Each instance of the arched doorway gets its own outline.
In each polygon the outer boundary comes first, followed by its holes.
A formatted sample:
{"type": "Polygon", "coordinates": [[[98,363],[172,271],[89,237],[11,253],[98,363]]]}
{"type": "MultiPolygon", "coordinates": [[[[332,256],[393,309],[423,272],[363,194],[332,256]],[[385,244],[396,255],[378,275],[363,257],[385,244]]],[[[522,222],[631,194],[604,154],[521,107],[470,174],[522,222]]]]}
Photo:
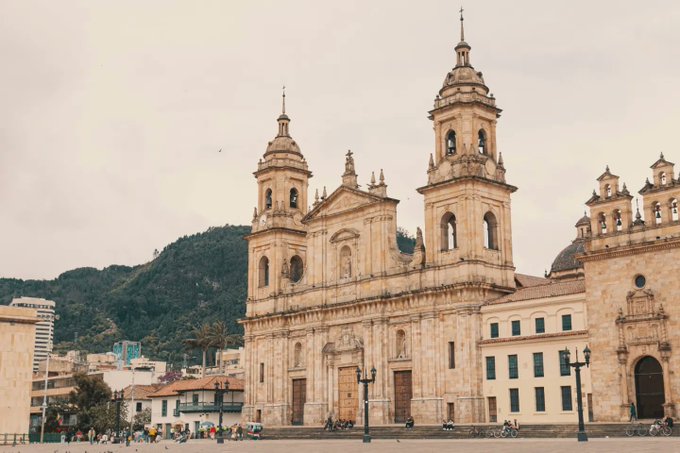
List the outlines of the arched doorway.
{"type": "Polygon", "coordinates": [[[639,361],[635,367],[635,384],[638,418],[656,419],[663,418],[664,414],[663,405],[665,401],[664,392],[663,372],[660,364],[654,357],[646,356],[639,361]]]}

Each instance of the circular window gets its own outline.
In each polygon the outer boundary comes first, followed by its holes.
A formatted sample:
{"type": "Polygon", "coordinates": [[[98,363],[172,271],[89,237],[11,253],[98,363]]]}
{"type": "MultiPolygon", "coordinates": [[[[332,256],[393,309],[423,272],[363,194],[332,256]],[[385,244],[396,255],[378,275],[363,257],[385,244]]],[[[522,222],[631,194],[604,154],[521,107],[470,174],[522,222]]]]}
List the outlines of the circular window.
{"type": "Polygon", "coordinates": [[[638,288],[644,288],[644,287],[646,283],[646,279],[643,275],[639,275],[635,277],[635,286],[638,288]]]}

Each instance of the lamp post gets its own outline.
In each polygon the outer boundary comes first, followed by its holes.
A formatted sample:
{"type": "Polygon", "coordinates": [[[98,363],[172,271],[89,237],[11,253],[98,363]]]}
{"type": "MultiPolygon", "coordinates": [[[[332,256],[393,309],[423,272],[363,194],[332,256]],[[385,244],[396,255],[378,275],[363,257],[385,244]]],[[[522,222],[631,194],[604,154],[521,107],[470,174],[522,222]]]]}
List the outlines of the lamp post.
{"type": "Polygon", "coordinates": [[[371,375],[370,379],[367,375],[365,367],[363,373],[363,379],[362,376],[362,371],[360,367],[357,367],[356,371],[357,379],[357,383],[363,384],[364,388],[364,428],[363,443],[371,443],[371,437],[369,433],[369,421],[368,388],[368,384],[375,382],[376,372],[375,366],[370,371],[371,375]]]}
{"type": "Polygon", "coordinates": [[[124,396],[122,391],[114,391],[112,396],[112,400],[116,405],[116,424],[115,437],[120,444],[120,406],[124,396]]]}
{"type": "Polygon", "coordinates": [[[566,346],[563,352],[565,361],[567,365],[574,368],[576,373],[577,401],[577,408],[579,424],[578,429],[577,438],[579,442],[588,441],[587,435],[585,431],[583,413],[582,391],[581,386],[581,367],[584,366],[589,367],[591,351],[587,345],[586,346],[583,351],[585,358],[585,362],[579,362],[578,357],[578,349],[576,349],[576,362],[570,362],[570,351],[566,346]]]}
{"type": "Polygon", "coordinates": [[[214,386],[215,388],[215,398],[219,406],[219,417],[218,432],[216,438],[218,444],[223,444],[224,442],[222,426],[223,418],[223,399],[224,393],[228,392],[228,384],[227,380],[222,382],[215,382],[214,386]]]}

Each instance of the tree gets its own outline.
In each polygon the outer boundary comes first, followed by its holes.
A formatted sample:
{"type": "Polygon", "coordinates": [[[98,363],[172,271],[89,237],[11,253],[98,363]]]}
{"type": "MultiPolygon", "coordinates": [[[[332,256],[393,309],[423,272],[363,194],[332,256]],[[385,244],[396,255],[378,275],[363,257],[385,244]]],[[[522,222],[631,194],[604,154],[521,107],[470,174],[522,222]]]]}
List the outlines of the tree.
{"type": "Polygon", "coordinates": [[[217,348],[219,352],[219,364],[216,365],[219,367],[220,372],[224,372],[221,351],[231,345],[241,344],[242,336],[231,334],[227,325],[225,322],[220,320],[213,323],[210,327],[210,333],[211,345],[217,348]]]}
{"type": "MultiPolygon", "coordinates": [[[[110,404],[111,397],[112,393],[110,388],[103,380],[100,376],[88,375],[84,373],[77,373],[73,376],[76,385],[76,389],[70,393],[69,400],[70,405],[77,416],[77,427],[82,430],[94,425],[96,416],[101,419],[103,410],[100,406],[104,405],[109,406],[114,406],[114,415],[115,413],[115,404],[110,404]]],[[[99,423],[103,423],[100,419],[99,423]]]]}
{"type": "Polygon", "coordinates": [[[207,323],[198,327],[194,327],[192,331],[192,337],[188,339],[184,340],[185,345],[192,349],[200,349],[202,352],[202,377],[205,377],[206,362],[208,349],[213,346],[212,341],[212,331],[209,325],[207,323]]]}
{"type": "Polygon", "coordinates": [[[145,426],[151,423],[151,408],[146,407],[143,411],[138,413],[134,416],[133,425],[133,430],[143,430],[145,426]]]}
{"type": "Polygon", "coordinates": [[[179,371],[167,371],[165,374],[158,378],[159,383],[164,384],[168,384],[173,382],[182,378],[182,373],[179,371]]]}
{"type": "MultiPolygon", "coordinates": [[[[114,431],[116,427],[117,417],[116,403],[110,401],[101,403],[91,408],[86,412],[91,422],[89,426],[94,427],[95,431],[98,433],[109,431],[114,431]]],[[[127,404],[123,401],[120,402],[120,430],[127,430],[129,426],[127,411],[127,404]]],[[[82,426],[79,421],[78,426],[82,429],[87,429],[87,426],[82,426]]]]}

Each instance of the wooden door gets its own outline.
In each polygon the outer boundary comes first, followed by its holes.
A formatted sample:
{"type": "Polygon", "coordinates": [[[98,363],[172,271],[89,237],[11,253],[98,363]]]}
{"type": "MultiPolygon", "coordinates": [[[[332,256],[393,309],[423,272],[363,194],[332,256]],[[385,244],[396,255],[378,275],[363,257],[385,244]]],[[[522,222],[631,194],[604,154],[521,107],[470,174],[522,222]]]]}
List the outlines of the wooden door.
{"type": "Polygon", "coordinates": [[[496,397],[488,397],[489,420],[490,423],[494,423],[497,422],[497,406],[496,397]]]}
{"type": "Polygon", "coordinates": [[[356,375],[355,367],[338,368],[338,411],[337,418],[345,420],[351,420],[356,423],[356,415],[358,404],[358,385],[356,375]]]}
{"type": "Polygon", "coordinates": [[[294,379],[292,382],[292,393],[292,425],[304,425],[304,405],[306,401],[306,379],[294,379]]]}
{"type": "Polygon", "coordinates": [[[412,384],[411,374],[411,371],[394,371],[395,411],[395,423],[404,423],[411,414],[412,384]]]}

